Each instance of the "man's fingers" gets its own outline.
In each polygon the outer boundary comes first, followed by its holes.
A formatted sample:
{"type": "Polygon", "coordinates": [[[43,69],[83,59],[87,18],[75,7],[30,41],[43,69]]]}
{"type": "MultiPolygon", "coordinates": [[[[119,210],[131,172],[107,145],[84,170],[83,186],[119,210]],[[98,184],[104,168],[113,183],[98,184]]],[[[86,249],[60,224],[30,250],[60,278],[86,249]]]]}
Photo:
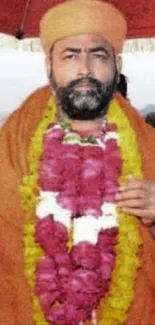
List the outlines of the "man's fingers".
{"type": "Polygon", "coordinates": [[[144,190],[138,189],[129,189],[125,190],[116,194],[116,198],[115,196],[116,201],[121,201],[133,199],[146,199],[144,198],[148,195],[147,194],[144,190]]]}
{"type": "Polygon", "coordinates": [[[148,190],[148,182],[144,180],[141,180],[131,177],[127,179],[129,179],[129,180],[127,184],[125,185],[120,186],[119,191],[122,192],[130,190],[134,189],[133,190],[139,189],[140,190],[148,190]]]}
{"type": "Polygon", "coordinates": [[[134,216],[140,218],[145,225],[150,226],[155,220],[155,184],[150,181],[142,180],[135,179],[134,177],[129,177],[129,181],[127,185],[121,186],[115,198],[116,202],[123,212],[134,216]]]}
{"type": "Polygon", "coordinates": [[[147,200],[143,198],[137,199],[132,199],[126,198],[128,199],[125,199],[121,201],[118,202],[118,206],[124,208],[136,208],[143,209],[147,208],[148,204],[147,205],[147,200]]]}

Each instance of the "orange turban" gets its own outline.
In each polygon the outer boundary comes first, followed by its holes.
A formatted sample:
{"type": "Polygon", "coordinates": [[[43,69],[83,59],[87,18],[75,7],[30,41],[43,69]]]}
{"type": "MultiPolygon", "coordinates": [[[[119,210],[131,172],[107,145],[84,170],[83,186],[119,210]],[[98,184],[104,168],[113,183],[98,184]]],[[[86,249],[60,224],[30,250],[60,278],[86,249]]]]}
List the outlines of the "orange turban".
{"type": "Polygon", "coordinates": [[[99,0],[69,0],[52,8],[48,10],[42,18],[40,24],[40,38],[42,46],[45,52],[48,53],[55,41],[62,39],[62,38],[80,34],[94,34],[104,38],[112,45],[116,53],[121,52],[126,35],[127,30],[127,26],[126,21],[122,13],[116,8],[112,5],[106,2],[99,0]]]}

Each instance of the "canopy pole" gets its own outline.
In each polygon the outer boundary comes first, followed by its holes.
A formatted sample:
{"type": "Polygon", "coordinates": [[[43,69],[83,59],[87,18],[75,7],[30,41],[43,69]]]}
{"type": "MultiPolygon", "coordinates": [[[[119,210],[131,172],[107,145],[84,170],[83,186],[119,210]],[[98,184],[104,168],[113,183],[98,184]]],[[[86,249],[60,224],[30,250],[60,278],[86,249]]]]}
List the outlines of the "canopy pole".
{"type": "Polygon", "coordinates": [[[31,0],[27,0],[26,3],[24,11],[23,17],[20,28],[17,30],[16,35],[15,35],[17,39],[21,39],[24,38],[24,29],[25,25],[28,15],[29,8],[30,6],[31,0]]]}

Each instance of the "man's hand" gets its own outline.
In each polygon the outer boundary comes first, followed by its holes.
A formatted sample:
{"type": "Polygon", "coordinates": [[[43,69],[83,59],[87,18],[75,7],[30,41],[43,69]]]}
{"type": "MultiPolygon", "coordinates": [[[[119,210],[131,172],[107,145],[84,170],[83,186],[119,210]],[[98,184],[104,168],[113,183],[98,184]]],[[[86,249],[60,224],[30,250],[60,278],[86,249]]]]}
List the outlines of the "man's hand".
{"type": "Polygon", "coordinates": [[[139,217],[145,225],[152,226],[155,222],[155,182],[153,182],[145,180],[140,180],[130,175],[128,184],[124,185],[125,186],[120,187],[119,192],[116,196],[116,201],[118,205],[122,210],[123,212],[139,217]]]}

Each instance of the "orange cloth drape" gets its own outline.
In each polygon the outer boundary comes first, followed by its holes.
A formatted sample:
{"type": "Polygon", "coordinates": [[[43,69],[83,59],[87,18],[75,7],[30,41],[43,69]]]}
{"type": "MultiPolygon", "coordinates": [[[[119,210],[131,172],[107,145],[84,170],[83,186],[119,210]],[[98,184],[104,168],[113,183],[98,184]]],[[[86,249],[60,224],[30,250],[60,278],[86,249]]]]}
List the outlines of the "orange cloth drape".
{"type": "MultiPolygon", "coordinates": [[[[1,129],[0,136],[0,233],[0,325],[34,325],[32,318],[32,312],[29,288],[26,282],[24,275],[23,242],[23,228],[25,216],[20,207],[19,190],[19,186],[23,176],[28,171],[27,160],[27,152],[30,140],[43,114],[44,108],[50,95],[48,86],[38,90],[29,97],[23,104],[20,109],[14,112],[1,129]]],[[[148,228],[139,223],[140,230],[144,243],[143,247],[141,251],[142,267],[138,273],[135,290],[135,299],[129,311],[126,325],[155,325],[155,241],[152,237],[148,228]]],[[[118,94],[117,97],[126,114],[130,120],[133,127],[137,135],[140,150],[142,154],[144,175],[148,179],[155,180],[155,130],[147,125],[135,110],[118,94]]]]}

